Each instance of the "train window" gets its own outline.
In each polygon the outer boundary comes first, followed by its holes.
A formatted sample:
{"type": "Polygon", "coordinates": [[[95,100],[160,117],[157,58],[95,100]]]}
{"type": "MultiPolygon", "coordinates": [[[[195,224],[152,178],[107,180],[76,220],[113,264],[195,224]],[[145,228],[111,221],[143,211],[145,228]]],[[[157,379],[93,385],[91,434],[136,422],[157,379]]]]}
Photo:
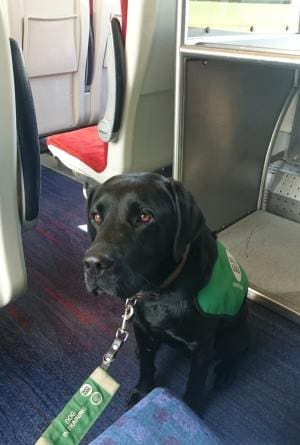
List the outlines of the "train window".
{"type": "Polygon", "coordinates": [[[297,35],[299,24],[299,20],[300,4],[299,0],[215,0],[208,1],[203,0],[189,0],[186,7],[187,19],[189,30],[189,38],[195,38],[204,43],[220,43],[228,45],[263,48],[270,48],[279,51],[283,50],[300,51],[300,42],[297,35]]]}

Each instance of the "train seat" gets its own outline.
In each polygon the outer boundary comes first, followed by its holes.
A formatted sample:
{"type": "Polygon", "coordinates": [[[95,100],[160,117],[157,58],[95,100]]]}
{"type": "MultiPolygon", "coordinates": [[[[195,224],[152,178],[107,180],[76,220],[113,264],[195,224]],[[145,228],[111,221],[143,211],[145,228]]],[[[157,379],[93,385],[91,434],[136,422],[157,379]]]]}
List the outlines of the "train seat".
{"type": "Polygon", "coordinates": [[[71,168],[76,168],[78,173],[87,174],[87,176],[93,175],[93,171],[96,173],[101,173],[106,168],[108,144],[103,141],[99,138],[98,129],[96,125],[64,133],[53,135],[47,138],[47,142],[51,149],[54,153],[59,150],[65,151],[66,156],[70,156],[73,163],[71,168]]]}
{"type": "MultiPolygon", "coordinates": [[[[107,75],[108,95],[104,115],[99,119],[98,130],[101,137],[98,141],[98,155],[95,143],[96,130],[84,128],[48,137],[47,141],[50,152],[72,171],[81,174],[98,182],[102,182],[114,175],[130,171],[155,170],[171,164],[173,156],[174,88],[175,80],[175,43],[176,3],[172,0],[140,0],[139,3],[129,0],[127,7],[127,25],[126,42],[124,50],[124,64],[121,53],[115,57],[116,47],[120,51],[120,38],[114,41],[114,17],[111,22],[111,31],[104,58],[104,64],[107,64],[107,75]],[[121,86],[117,85],[121,78],[121,86]]],[[[121,1],[122,11],[124,15],[124,4],[128,2],[121,1]]]]}

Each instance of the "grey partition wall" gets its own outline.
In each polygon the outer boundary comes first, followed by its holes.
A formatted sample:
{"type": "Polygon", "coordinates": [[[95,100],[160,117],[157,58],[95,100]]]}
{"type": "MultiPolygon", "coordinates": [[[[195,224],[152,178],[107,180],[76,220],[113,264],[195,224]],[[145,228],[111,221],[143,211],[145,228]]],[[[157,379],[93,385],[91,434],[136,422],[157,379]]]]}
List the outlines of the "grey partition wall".
{"type": "Polygon", "coordinates": [[[258,198],[262,173],[267,150],[277,120],[293,86],[294,80],[294,70],[279,68],[252,63],[242,63],[238,61],[210,60],[199,58],[187,58],[185,65],[185,83],[183,103],[183,130],[182,142],[184,149],[181,178],[201,206],[212,229],[219,230],[257,209],[258,198]]]}

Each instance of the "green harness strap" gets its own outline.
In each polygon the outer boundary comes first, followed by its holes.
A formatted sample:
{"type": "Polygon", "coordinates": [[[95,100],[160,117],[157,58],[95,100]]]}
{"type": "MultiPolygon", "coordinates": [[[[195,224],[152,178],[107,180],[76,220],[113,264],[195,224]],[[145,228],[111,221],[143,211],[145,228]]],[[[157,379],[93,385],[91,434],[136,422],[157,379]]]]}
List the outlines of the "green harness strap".
{"type": "Polygon", "coordinates": [[[204,288],[199,291],[196,298],[196,306],[203,312],[210,315],[222,315],[233,316],[239,311],[247,293],[248,285],[248,279],[243,269],[236,260],[218,240],[217,243],[218,257],[213,269],[210,281],[204,288]]]}

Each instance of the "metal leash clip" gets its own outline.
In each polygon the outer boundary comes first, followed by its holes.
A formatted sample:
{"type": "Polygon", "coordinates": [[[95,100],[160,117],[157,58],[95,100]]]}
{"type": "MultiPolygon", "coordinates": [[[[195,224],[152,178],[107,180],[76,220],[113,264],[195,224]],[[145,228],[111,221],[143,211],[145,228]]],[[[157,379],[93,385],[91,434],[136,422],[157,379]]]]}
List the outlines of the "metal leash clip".
{"type": "Polygon", "coordinates": [[[121,327],[117,329],[114,340],[108,351],[104,354],[101,366],[103,369],[107,370],[114,360],[121,346],[125,343],[127,339],[129,334],[126,328],[127,322],[133,317],[134,313],[134,306],[136,305],[138,298],[132,297],[125,300],[125,310],[122,316],[122,323],[121,327]]]}

